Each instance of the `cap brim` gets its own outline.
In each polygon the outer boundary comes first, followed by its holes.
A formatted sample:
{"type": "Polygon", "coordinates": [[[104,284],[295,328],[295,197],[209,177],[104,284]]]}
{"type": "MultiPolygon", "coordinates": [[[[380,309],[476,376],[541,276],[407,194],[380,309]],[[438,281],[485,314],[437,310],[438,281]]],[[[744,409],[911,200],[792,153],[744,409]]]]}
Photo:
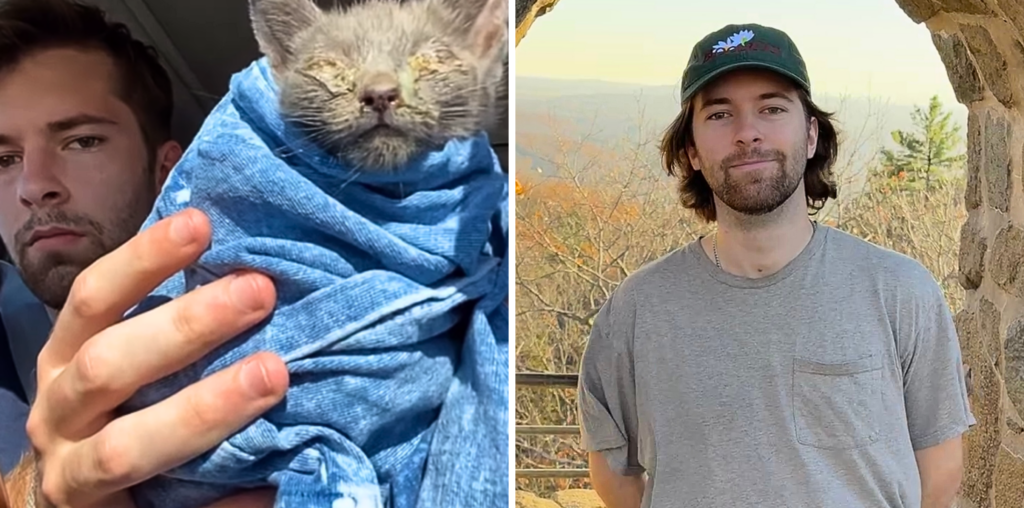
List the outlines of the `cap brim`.
{"type": "Polygon", "coordinates": [[[680,100],[681,105],[685,103],[698,91],[708,83],[727,72],[747,68],[759,68],[774,71],[791,79],[806,90],[810,92],[810,85],[802,79],[793,73],[779,66],[770,63],[751,61],[736,62],[715,70],[699,79],[693,83],[683,91],[680,100]]]}

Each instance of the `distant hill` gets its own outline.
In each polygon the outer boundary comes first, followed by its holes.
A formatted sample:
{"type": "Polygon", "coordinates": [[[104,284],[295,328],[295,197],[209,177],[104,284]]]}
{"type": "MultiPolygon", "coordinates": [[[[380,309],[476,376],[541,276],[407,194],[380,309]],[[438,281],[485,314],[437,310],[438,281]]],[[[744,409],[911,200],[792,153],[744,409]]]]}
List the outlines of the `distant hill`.
{"type": "MultiPolygon", "coordinates": [[[[532,77],[516,77],[516,147],[517,161],[529,160],[533,166],[549,172],[552,168],[543,159],[556,157],[558,149],[552,135],[558,133],[571,139],[590,134],[589,142],[598,145],[608,145],[636,135],[639,116],[642,112],[648,135],[658,136],[667,127],[678,111],[678,88],[674,86],[653,86],[607,82],[595,80],[566,80],[532,77]]],[[[825,110],[835,112],[839,127],[849,139],[839,158],[853,160],[855,166],[863,166],[879,146],[895,147],[890,134],[893,129],[912,129],[911,113],[915,104],[891,104],[883,98],[861,96],[843,97],[822,94],[814,96],[815,102],[825,110]],[[857,150],[853,148],[854,139],[859,141],[857,150]]],[[[958,103],[943,104],[947,111],[952,111],[955,122],[961,126],[961,135],[966,138],[967,109],[958,103]]]]}

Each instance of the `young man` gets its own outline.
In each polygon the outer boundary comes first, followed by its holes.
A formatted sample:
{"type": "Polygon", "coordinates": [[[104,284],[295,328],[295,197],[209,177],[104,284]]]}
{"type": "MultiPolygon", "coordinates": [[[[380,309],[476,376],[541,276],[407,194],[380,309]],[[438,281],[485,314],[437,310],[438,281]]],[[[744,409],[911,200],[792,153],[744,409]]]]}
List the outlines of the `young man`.
{"type": "Polygon", "coordinates": [[[694,48],[682,80],[682,110],[665,135],[662,154],[669,174],[678,178],[681,202],[705,220],[717,222],[717,231],[646,266],[624,281],[599,312],[581,365],[579,409],[594,487],[610,508],[808,506],[949,508],[962,476],[961,436],[975,421],[969,410],[957,336],[949,307],[937,282],[919,262],[810,220],[809,213],[837,195],[831,171],[838,142],[829,116],[812,104],[806,67],[794,42],[782,31],[753,24],[727,26],[705,37],[694,48]]]}
{"type": "MultiPolygon", "coordinates": [[[[151,49],[131,37],[123,25],[107,23],[101,11],[60,0],[8,0],[0,4],[0,188],[0,235],[19,271],[3,270],[0,293],[23,283],[47,307],[0,308],[6,337],[0,347],[10,366],[11,346],[23,346],[27,337],[6,333],[25,328],[26,310],[41,310],[42,319],[57,318],[38,358],[35,387],[8,378],[0,390],[0,412],[6,418],[23,414],[32,401],[26,421],[1,423],[0,447],[23,447],[27,437],[33,449],[2,483],[13,506],[26,506],[26,498],[36,496],[35,506],[130,506],[126,488],[204,452],[280,401],[289,380],[282,361],[262,353],[184,390],[164,402],[121,418],[111,411],[142,385],[170,374],[261,320],[273,309],[274,291],[269,279],[251,274],[219,281],[142,316],[119,323],[120,316],[160,282],[198,257],[210,239],[209,220],[193,210],[177,215],[134,238],[166,176],[183,151],[169,136],[172,106],[170,80],[151,49]]],[[[226,501],[240,506],[262,506],[249,497],[226,501]]],[[[272,504],[272,497],[263,492],[259,502],[272,504]]],[[[48,331],[50,322],[28,324],[48,331]]]]}

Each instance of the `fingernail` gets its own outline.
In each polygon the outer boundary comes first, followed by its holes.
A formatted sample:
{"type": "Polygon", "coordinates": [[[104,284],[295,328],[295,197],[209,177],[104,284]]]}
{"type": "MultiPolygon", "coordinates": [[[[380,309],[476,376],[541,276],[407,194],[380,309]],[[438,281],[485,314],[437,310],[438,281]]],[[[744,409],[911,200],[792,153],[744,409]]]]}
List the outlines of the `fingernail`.
{"type": "Polygon", "coordinates": [[[250,277],[234,275],[230,285],[230,290],[234,303],[243,310],[251,312],[263,309],[264,305],[264,301],[260,296],[254,280],[250,277]]]}
{"type": "Polygon", "coordinates": [[[184,215],[173,218],[170,230],[170,234],[173,240],[181,245],[189,245],[194,239],[194,229],[191,218],[187,215],[184,215]]]}
{"type": "Polygon", "coordinates": [[[241,373],[241,381],[246,391],[255,398],[260,398],[265,397],[271,394],[272,390],[269,380],[261,363],[251,358],[243,365],[241,373]]]}

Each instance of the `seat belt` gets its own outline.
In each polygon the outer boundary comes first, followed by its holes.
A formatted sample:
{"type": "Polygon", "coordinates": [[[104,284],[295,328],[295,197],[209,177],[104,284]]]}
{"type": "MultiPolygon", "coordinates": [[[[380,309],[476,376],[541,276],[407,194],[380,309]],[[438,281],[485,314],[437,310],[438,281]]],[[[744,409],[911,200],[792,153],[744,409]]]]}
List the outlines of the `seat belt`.
{"type": "Polygon", "coordinates": [[[37,357],[48,339],[52,326],[50,317],[45,307],[29,290],[14,267],[8,263],[0,262],[0,313],[7,336],[8,346],[12,354],[18,376],[30,404],[34,401],[36,394],[36,375],[37,357]]]}

